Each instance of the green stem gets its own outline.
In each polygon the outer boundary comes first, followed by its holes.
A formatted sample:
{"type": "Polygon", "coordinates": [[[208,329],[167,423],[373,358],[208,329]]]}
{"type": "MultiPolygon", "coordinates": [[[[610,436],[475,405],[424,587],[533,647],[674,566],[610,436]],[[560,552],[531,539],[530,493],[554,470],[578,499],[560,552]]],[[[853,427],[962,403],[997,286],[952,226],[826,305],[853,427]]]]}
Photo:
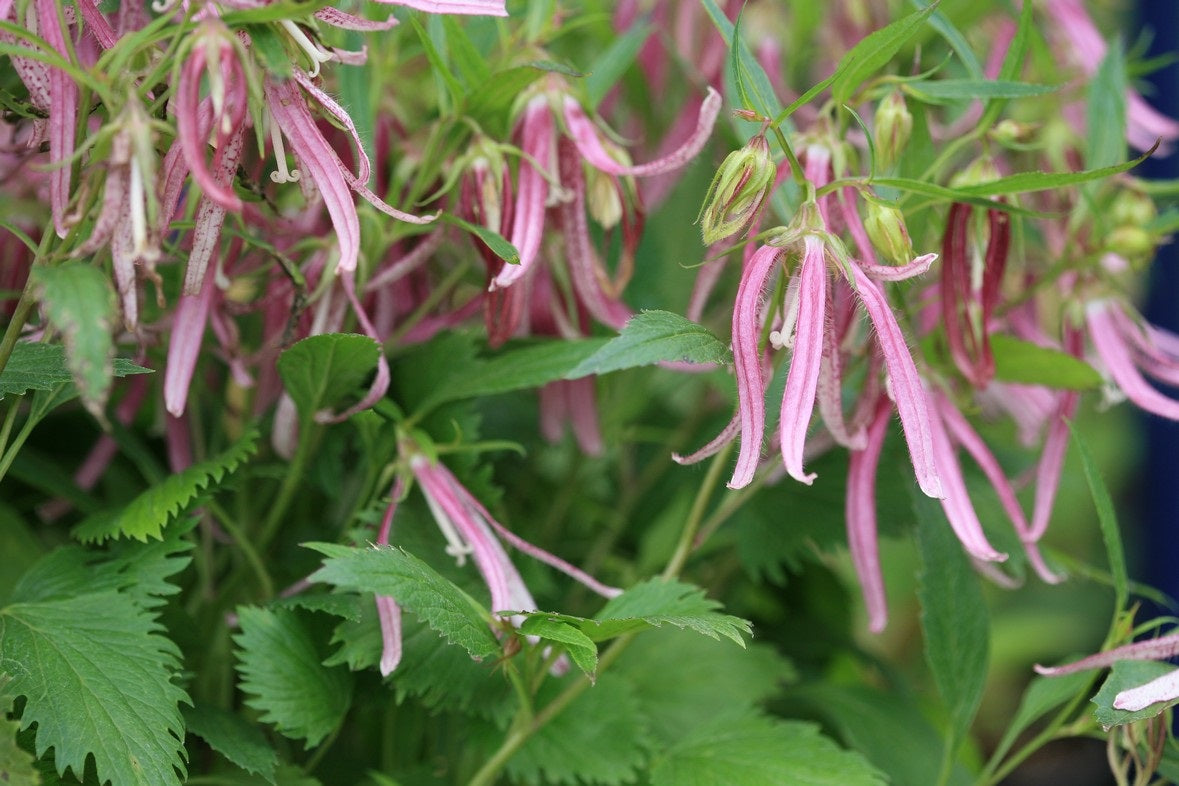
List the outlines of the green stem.
{"type": "Polygon", "coordinates": [[[240,549],[247,562],[253,570],[259,584],[264,599],[274,598],[274,587],[271,577],[258,553],[243,531],[220,505],[210,501],[206,505],[217,519],[218,523],[231,538],[240,549]]]}
{"type": "Polygon", "coordinates": [[[706,475],[698,491],[674,552],[662,574],[662,578],[666,581],[676,577],[682,570],[691,553],[697,545],[696,538],[698,532],[713,491],[728,463],[727,458],[733,443],[728,444],[714,456],[706,475]]]}
{"type": "Polygon", "coordinates": [[[3,480],[24,443],[26,442],[32,431],[39,419],[30,415],[25,422],[13,441],[8,447],[6,452],[0,458],[0,481],[3,480]]]}
{"type": "Polygon", "coordinates": [[[264,551],[276,534],[281,525],[295,494],[302,482],[305,469],[320,429],[309,418],[299,425],[299,439],[295,454],[284,478],[278,494],[271,506],[270,512],[265,521],[257,539],[258,549],[264,551]]]}
{"type": "Polygon", "coordinates": [[[32,293],[32,277],[30,274],[29,280],[18,302],[11,319],[0,342],[0,374],[4,370],[19,338],[22,329],[34,307],[35,303],[32,293]]]}

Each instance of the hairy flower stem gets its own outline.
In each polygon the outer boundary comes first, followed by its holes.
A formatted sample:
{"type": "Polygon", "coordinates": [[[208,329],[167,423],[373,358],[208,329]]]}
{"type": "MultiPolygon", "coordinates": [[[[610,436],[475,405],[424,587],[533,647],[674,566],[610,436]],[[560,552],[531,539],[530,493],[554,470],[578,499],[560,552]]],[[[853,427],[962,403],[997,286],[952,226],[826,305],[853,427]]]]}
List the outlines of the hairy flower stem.
{"type": "MultiPolygon", "coordinates": [[[[469,786],[491,786],[512,756],[538,731],[562,712],[593,684],[584,674],[528,721],[523,714],[532,712],[528,706],[522,704],[512,725],[510,733],[497,750],[469,781],[469,786]]],[[[706,476],[699,489],[687,518],[677,547],[661,576],[667,582],[679,575],[694,547],[695,537],[713,492],[728,464],[729,445],[714,456],[706,476]]],[[[619,636],[599,658],[598,675],[602,673],[620,657],[639,632],[633,632],[619,636]]]]}

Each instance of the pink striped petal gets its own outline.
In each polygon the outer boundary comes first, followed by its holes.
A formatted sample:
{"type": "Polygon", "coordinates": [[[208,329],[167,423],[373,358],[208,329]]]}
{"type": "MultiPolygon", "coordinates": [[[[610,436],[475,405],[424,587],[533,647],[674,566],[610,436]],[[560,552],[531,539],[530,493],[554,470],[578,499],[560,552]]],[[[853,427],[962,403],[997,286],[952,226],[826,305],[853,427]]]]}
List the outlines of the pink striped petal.
{"type": "Polygon", "coordinates": [[[380,31],[387,30],[398,24],[398,20],[392,16],[383,21],[375,21],[366,19],[349,14],[332,7],[327,7],[315,12],[314,16],[325,24],[342,29],[363,32],[380,31]]]}
{"type": "Polygon", "coordinates": [[[1048,676],[1060,676],[1090,669],[1107,667],[1118,661],[1127,660],[1165,660],[1179,655],[1179,632],[1153,639],[1135,642],[1086,657],[1072,663],[1061,666],[1047,667],[1036,665],[1035,669],[1037,673],[1048,676]]]}
{"type": "Polygon", "coordinates": [[[643,165],[627,166],[619,163],[606,151],[593,124],[576,101],[567,96],[564,105],[564,116],[571,136],[582,158],[598,169],[616,176],[632,176],[637,177],[660,174],[680,168],[696,156],[703,147],[711,133],[722,103],[720,94],[710,87],[701,107],[695,131],[680,147],[663,157],[643,165]]]}
{"type": "Polygon", "coordinates": [[[173,320],[164,377],[164,396],[166,409],[174,418],[183,415],[190,386],[202,345],[210,307],[216,288],[214,276],[206,276],[198,295],[185,294],[180,297],[173,320]]]}
{"type": "MultiPolygon", "coordinates": [[[[67,231],[65,216],[70,197],[72,165],[68,162],[74,154],[79,94],[78,86],[63,70],[49,67],[49,119],[48,128],[50,161],[53,167],[50,173],[50,194],[51,210],[55,229],[59,237],[65,238],[67,231]]],[[[69,58],[69,50],[57,14],[58,5],[54,0],[36,0],[38,27],[42,37],[60,56],[69,58]]]]}
{"type": "Polygon", "coordinates": [[[377,2],[405,7],[429,13],[447,14],[502,16],[508,16],[505,0],[377,0],[377,2]]]}
{"type": "Polygon", "coordinates": [[[826,329],[827,275],[824,243],[818,236],[807,235],[804,241],[804,250],[798,277],[798,314],[795,340],[782,402],[779,431],[784,466],[792,477],[809,486],[817,475],[803,471],[803,452],[814,406],[824,349],[824,334],[826,329]]]}
{"type": "Polygon", "coordinates": [[[766,245],[758,249],[744,268],[734,307],[731,340],[738,394],[738,412],[740,420],[740,451],[732,477],[728,483],[728,488],[742,488],[751,482],[759,462],[765,427],[765,386],[760,345],[761,328],[760,307],[763,290],[782,252],[780,248],[766,245]]]}
{"type": "Polygon", "coordinates": [[[940,419],[931,420],[933,453],[940,475],[940,484],[945,496],[940,501],[951,527],[967,552],[979,560],[998,562],[1006,559],[1007,555],[998,552],[991,546],[986,538],[967,490],[956,455],[940,419]]]}
{"type": "Polygon", "coordinates": [[[922,381],[897,321],[880,288],[855,263],[846,267],[853,278],[849,281],[863,304],[875,329],[904,433],[909,449],[918,483],[923,492],[930,497],[942,498],[943,492],[935,459],[929,405],[922,381]]]}
{"type": "Polygon", "coordinates": [[[886,593],[879,560],[875,492],[877,469],[891,410],[886,400],[881,400],[866,435],[866,443],[864,449],[850,452],[845,503],[845,514],[850,555],[861,586],[869,621],[869,630],[874,633],[881,633],[887,625],[888,614],[886,593]]]}
{"type": "Polygon", "coordinates": [[[1179,402],[1164,395],[1151,386],[1134,364],[1132,357],[1132,349],[1119,327],[1115,316],[1117,308],[1111,300],[1090,302],[1086,307],[1086,317],[1089,335],[1101,360],[1117,385],[1130,400],[1142,409],[1168,419],[1179,420],[1179,402]]]}
{"type": "Polygon", "coordinates": [[[548,196],[548,184],[540,167],[548,167],[552,158],[553,142],[553,120],[547,101],[543,96],[537,96],[526,106],[519,132],[521,149],[525,154],[520,161],[512,227],[509,239],[520,254],[520,262],[515,265],[504,265],[489,286],[493,290],[507,287],[527,273],[533,264],[539,251],[544,227],[545,202],[548,196]]]}

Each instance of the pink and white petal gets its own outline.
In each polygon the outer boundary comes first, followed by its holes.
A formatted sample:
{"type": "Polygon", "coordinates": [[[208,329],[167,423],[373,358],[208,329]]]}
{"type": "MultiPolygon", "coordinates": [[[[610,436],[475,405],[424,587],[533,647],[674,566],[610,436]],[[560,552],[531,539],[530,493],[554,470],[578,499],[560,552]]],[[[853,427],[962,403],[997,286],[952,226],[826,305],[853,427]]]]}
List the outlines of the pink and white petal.
{"type": "Polygon", "coordinates": [[[429,13],[470,15],[507,16],[506,4],[505,0],[376,0],[378,2],[400,6],[429,13]]]}
{"type": "Polygon", "coordinates": [[[1133,362],[1132,348],[1124,335],[1119,329],[1115,315],[1116,306],[1110,301],[1094,301],[1086,306],[1086,318],[1090,337],[1102,362],[1117,385],[1132,402],[1144,410],[1168,419],[1179,420],[1179,403],[1156,390],[1142,375],[1133,362]]]}
{"type": "Polygon", "coordinates": [[[382,652],[378,667],[383,677],[389,676],[398,666],[402,657],[402,634],[401,611],[395,600],[390,596],[374,595],[382,637],[382,652]]]}
{"type": "MultiPolygon", "coordinates": [[[[79,92],[77,84],[61,69],[50,67],[48,71],[49,79],[49,114],[48,129],[50,162],[54,166],[50,173],[50,194],[51,210],[55,229],[60,238],[67,234],[66,211],[70,198],[72,166],[69,162],[74,152],[78,110],[79,92]]],[[[38,31],[48,44],[61,56],[68,57],[69,49],[57,14],[58,4],[53,0],[36,0],[38,31]]]]}
{"type": "Polygon", "coordinates": [[[1113,708],[1129,711],[1138,711],[1156,703],[1173,701],[1179,698],[1179,669],[1178,669],[1137,687],[1123,691],[1114,696],[1113,708]]]}
{"type": "Polygon", "coordinates": [[[198,295],[184,294],[180,297],[174,316],[166,363],[164,381],[164,398],[167,411],[176,418],[184,414],[189,389],[203,341],[210,308],[216,289],[215,276],[206,276],[198,295]]]}
{"type": "Polygon", "coordinates": [[[1053,667],[1035,666],[1035,672],[1048,676],[1058,676],[1096,668],[1104,668],[1110,666],[1117,661],[1126,660],[1165,660],[1179,655],[1179,632],[1156,638],[1130,643],[1105,652],[1097,653],[1068,664],[1053,667]]]}
{"type": "Polygon", "coordinates": [[[898,323],[880,288],[855,263],[847,266],[852,276],[850,283],[863,304],[875,329],[904,433],[909,449],[918,483],[923,492],[930,497],[941,498],[943,493],[935,460],[929,402],[921,379],[898,323]]]}
{"type": "Polygon", "coordinates": [[[967,490],[956,455],[940,419],[931,421],[932,440],[935,460],[940,472],[940,481],[944,496],[940,501],[951,526],[962,545],[970,555],[980,560],[996,562],[1004,561],[1008,556],[995,550],[986,538],[967,490]]]}
{"type": "Polygon", "coordinates": [[[695,130],[679,148],[656,160],[642,165],[628,166],[619,163],[604,148],[593,123],[585,114],[580,105],[570,97],[565,97],[564,116],[572,139],[582,157],[597,169],[616,176],[630,176],[639,177],[659,174],[681,168],[699,153],[710,136],[722,103],[720,94],[709,86],[707,95],[702,103],[695,130]]]}
{"type": "Polygon", "coordinates": [[[509,239],[518,252],[521,259],[517,265],[504,265],[489,285],[492,290],[506,288],[526,274],[532,266],[539,252],[544,226],[545,205],[548,195],[548,183],[541,168],[550,166],[554,141],[552,116],[545,97],[539,96],[530,101],[525,109],[519,132],[521,148],[526,155],[520,159],[512,226],[509,239]]]}
{"type": "Polygon", "coordinates": [[[295,80],[334,118],[341,124],[351,137],[356,156],[357,168],[356,180],[362,184],[367,184],[371,171],[371,166],[358,132],[352,119],[346,110],[342,107],[329,95],[318,87],[308,74],[297,67],[293,72],[295,80]]]}
{"type": "Polygon", "coordinates": [[[733,415],[729,422],[714,439],[693,453],[685,455],[673,453],[672,458],[678,465],[691,465],[699,462],[714,455],[736,438],[739,432],[741,423],[739,411],[733,415]]]}
{"type": "Polygon", "coordinates": [[[392,16],[383,21],[375,21],[366,19],[349,14],[333,7],[327,7],[315,12],[314,16],[319,20],[331,26],[341,29],[363,32],[381,31],[390,29],[398,24],[398,20],[392,16]]]}
{"type": "Polygon", "coordinates": [[[762,368],[762,353],[760,347],[761,326],[760,308],[763,291],[781,253],[781,249],[767,245],[758,249],[744,268],[734,307],[731,341],[738,394],[738,412],[740,423],[740,450],[732,477],[728,483],[728,488],[742,488],[751,482],[760,460],[765,427],[765,383],[762,368]]]}
{"type": "Polygon", "coordinates": [[[798,276],[798,317],[792,357],[783,395],[779,427],[782,457],[787,472],[794,478],[808,485],[814,481],[816,474],[803,472],[803,452],[814,406],[824,349],[824,334],[826,330],[827,275],[824,243],[818,236],[808,235],[804,241],[804,251],[798,276]]]}

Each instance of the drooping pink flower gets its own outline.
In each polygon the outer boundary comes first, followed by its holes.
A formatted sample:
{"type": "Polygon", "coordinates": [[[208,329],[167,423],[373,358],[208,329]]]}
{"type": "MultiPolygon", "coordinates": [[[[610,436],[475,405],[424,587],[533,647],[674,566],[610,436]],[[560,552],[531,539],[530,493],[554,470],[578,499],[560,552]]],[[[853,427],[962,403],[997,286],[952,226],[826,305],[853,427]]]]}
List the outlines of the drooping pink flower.
{"type": "Polygon", "coordinates": [[[1172,351],[1177,342],[1167,333],[1153,326],[1141,324],[1134,319],[1120,301],[1108,298],[1092,300],[1085,305],[1085,316],[1088,335],[1103,366],[1122,393],[1137,406],[1151,413],[1173,420],[1179,420],[1179,402],[1161,393],[1148,382],[1143,373],[1168,384],[1179,384],[1179,355],[1172,351]]]}

